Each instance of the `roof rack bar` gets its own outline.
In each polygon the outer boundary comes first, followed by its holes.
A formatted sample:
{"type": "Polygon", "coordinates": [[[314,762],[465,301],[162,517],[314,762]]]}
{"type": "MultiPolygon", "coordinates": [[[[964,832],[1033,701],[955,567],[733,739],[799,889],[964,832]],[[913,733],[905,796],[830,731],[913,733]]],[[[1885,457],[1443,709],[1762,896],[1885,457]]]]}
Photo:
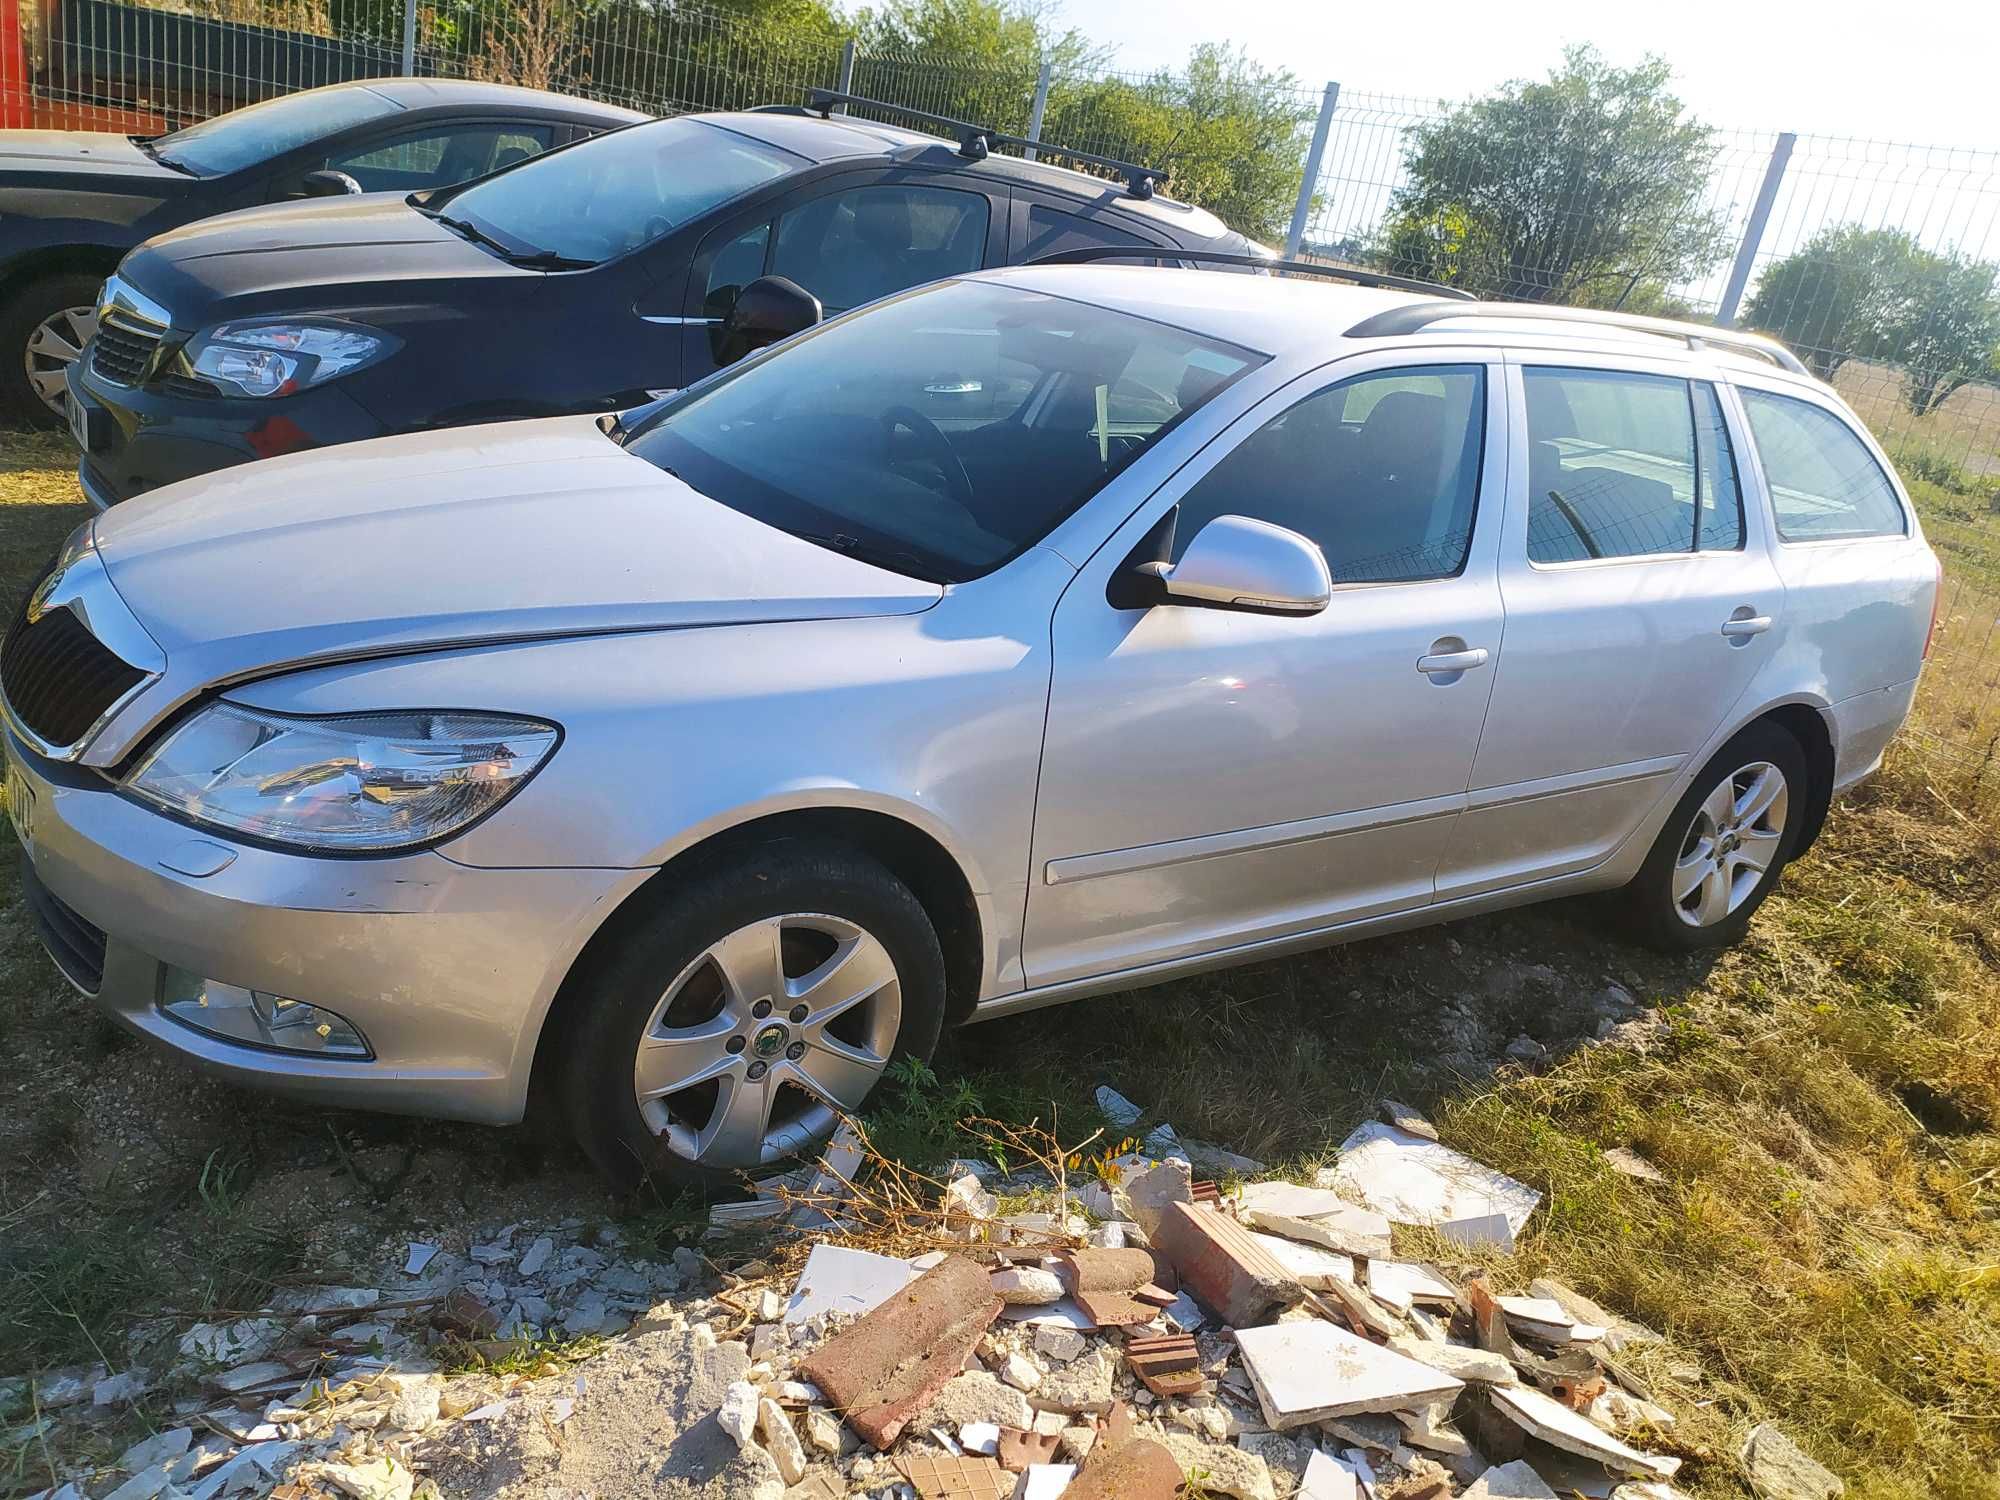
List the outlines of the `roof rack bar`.
{"type": "Polygon", "coordinates": [[[1471,301],[1471,294],[1447,285],[1323,263],[1274,258],[1260,255],[1132,245],[1080,247],[1036,257],[1024,264],[1036,266],[1081,264],[1113,260],[1157,260],[1196,265],[1232,265],[1292,275],[1314,276],[1369,287],[1412,291],[1471,301]]]}
{"type": "Polygon", "coordinates": [[[808,110],[831,120],[835,107],[856,105],[941,128],[959,139],[959,154],[972,160],[984,159],[994,147],[1009,146],[1031,149],[1041,157],[1056,156],[1113,171],[1123,176],[1133,197],[1148,199],[1169,179],[1166,171],[1069,148],[1049,142],[1004,134],[988,126],[849,93],[814,88],[809,91],[808,110]]]}
{"type": "Polygon", "coordinates": [[[1553,321],[1627,329],[1683,341],[1691,351],[1710,346],[1759,357],[1794,374],[1810,374],[1798,357],[1775,339],[1734,330],[1621,312],[1521,302],[1481,302],[1469,308],[1459,303],[1436,302],[1402,306],[1372,316],[1346,330],[1349,337],[1384,337],[1417,333],[1442,320],[1467,318],[1553,321]]]}

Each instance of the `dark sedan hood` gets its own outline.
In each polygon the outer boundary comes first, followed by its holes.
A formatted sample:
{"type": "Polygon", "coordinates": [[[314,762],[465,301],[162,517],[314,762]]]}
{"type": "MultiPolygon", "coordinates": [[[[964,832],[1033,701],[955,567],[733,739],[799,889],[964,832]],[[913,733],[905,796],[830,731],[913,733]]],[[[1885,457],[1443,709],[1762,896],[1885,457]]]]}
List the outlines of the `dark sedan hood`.
{"type": "Polygon", "coordinates": [[[520,278],[525,286],[544,274],[513,266],[414,209],[400,195],[380,194],[302,201],[249,209],[201,220],[152,239],[126,257],[119,274],[169,309],[178,328],[204,323],[226,302],[267,303],[284,310],[343,308],[421,296],[440,283],[489,278],[520,278]]]}
{"type": "Polygon", "coordinates": [[[0,130],[0,187],[54,187],[103,188],[117,182],[143,184],[150,189],[170,188],[174,184],[192,184],[190,178],[153,160],[127,136],[104,132],[37,130],[0,130]]]}

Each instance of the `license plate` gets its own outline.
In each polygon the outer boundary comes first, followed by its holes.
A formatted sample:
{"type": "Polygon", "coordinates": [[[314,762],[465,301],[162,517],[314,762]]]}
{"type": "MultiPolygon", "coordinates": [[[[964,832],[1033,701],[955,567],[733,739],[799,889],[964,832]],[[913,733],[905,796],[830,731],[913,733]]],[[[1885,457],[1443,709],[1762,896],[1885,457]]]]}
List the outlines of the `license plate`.
{"type": "Polygon", "coordinates": [[[7,812],[17,840],[25,851],[32,851],[35,792],[33,787],[11,761],[5,761],[4,784],[7,812]]]}
{"type": "Polygon", "coordinates": [[[71,395],[67,402],[68,423],[73,439],[84,453],[91,453],[96,446],[95,438],[101,430],[102,412],[71,395]]]}

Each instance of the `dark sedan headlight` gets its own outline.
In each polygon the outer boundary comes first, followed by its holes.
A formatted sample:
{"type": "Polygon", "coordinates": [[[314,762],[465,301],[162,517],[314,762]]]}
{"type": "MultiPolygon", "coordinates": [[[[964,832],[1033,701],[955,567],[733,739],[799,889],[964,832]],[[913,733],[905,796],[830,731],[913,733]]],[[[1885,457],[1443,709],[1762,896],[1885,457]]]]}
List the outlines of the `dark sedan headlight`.
{"type": "Polygon", "coordinates": [[[553,724],[523,717],[455,711],[409,711],[306,718],[271,714],[219,700],[193,713],[144,758],[124,784],[129,794],[201,825],[306,851],[372,853],[429,844],[467,827],[516,792],[555,748],[560,734],[553,724]]]}
{"type": "Polygon", "coordinates": [[[223,323],[195,339],[189,363],[193,373],[234,394],[257,398],[289,395],[336,378],[387,357],[400,343],[393,336],[361,325],[334,322],[272,321],[223,323]]]}

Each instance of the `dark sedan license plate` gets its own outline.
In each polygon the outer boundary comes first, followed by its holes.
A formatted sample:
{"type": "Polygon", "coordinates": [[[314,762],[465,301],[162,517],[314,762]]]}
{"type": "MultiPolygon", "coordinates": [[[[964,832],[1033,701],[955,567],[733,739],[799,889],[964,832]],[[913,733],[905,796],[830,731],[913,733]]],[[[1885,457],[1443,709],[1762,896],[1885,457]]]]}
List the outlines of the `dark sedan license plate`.
{"type": "Polygon", "coordinates": [[[92,453],[102,447],[109,415],[104,409],[82,400],[71,394],[67,404],[68,424],[74,440],[84,453],[92,453]]]}

